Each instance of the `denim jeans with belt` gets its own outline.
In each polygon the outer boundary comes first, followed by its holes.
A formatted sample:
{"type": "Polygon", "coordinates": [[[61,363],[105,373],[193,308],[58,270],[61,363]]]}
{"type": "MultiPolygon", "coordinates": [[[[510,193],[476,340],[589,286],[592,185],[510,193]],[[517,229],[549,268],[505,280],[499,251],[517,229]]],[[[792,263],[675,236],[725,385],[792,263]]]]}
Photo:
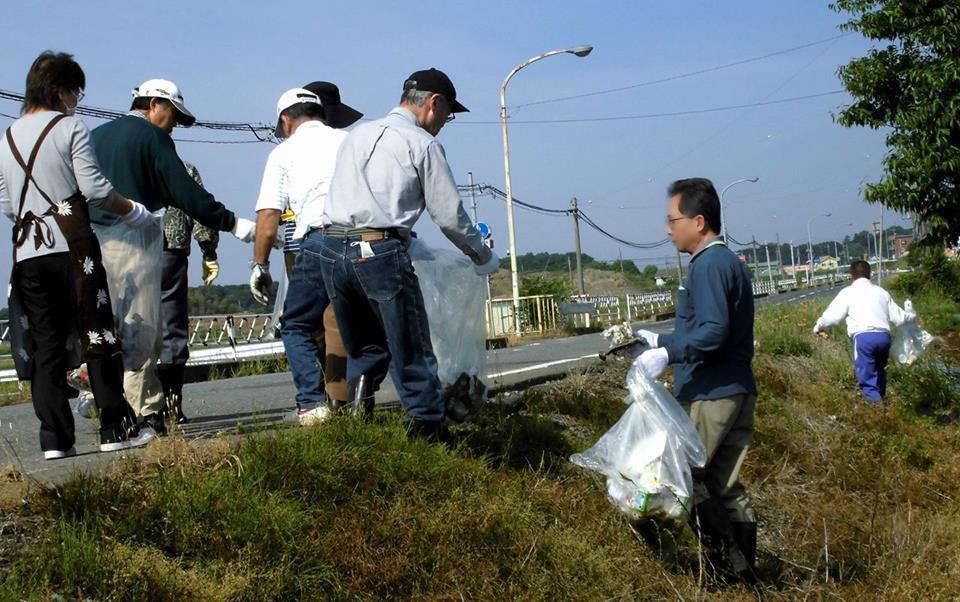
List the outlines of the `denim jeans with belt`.
{"type": "Polygon", "coordinates": [[[407,253],[406,242],[396,237],[361,243],[359,237],[337,237],[311,232],[301,242],[301,255],[320,262],[324,284],[335,313],[349,357],[348,376],[349,381],[365,374],[379,386],[389,370],[405,412],[405,419],[429,422],[442,421],[445,417],[436,359],[432,347],[426,312],[419,282],[407,253]],[[365,258],[362,250],[365,246],[368,250],[365,258]]]}

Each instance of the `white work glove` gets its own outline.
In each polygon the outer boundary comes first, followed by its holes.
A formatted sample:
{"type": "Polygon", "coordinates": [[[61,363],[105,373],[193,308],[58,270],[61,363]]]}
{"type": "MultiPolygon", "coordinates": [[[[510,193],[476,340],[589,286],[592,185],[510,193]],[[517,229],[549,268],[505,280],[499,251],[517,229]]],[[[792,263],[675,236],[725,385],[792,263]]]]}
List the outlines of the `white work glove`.
{"type": "Polygon", "coordinates": [[[210,286],[219,274],[219,264],[217,260],[204,260],[202,264],[202,278],[205,286],[210,286]]]}
{"type": "Polygon", "coordinates": [[[480,264],[474,264],[475,273],[480,276],[486,276],[494,273],[499,269],[500,259],[498,255],[495,252],[491,251],[491,257],[486,263],[480,264]]]}
{"type": "Polygon", "coordinates": [[[255,300],[264,305],[269,305],[270,289],[273,281],[269,271],[269,262],[264,263],[252,263],[252,271],[249,285],[251,293],[255,300]]]}
{"type": "Polygon", "coordinates": [[[660,334],[648,330],[642,329],[638,329],[636,332],[637,337],[642,338],[651,348],[655,348],[659,347],[658,342],[660,334]]]}
{"type": "Polygon", "coordinates": [[[646,375],[652,379],[658,379],[665,371],[669,364],[668,351],[664,348],[655,348],[643,352],[638,359],[642,368],[646,375]]]}
{"type": "Polygon", "coordinates": [[[158,223],[163,219],[162,214],[155,214],[151,212],[143,205],[135,201],[131,200],[132,208],[127,214],[121,216],[121,219],[126,226],[132,229],[142,229],[158,223]]]}
{"type": "Polygon", "coordinates": [[[907,299],[904,304],[905,322],[916,322],[917,314],[910,299],[907,299]]]}
{"type": "Polygon", "coordinates": [[[815,324],[813,328],[813,335],[817,335],[824,330],[821,319],[818,319],[815,324]]]}
{"type": "Polygon", "coordinates": [[[256,223],[250,220],[243,218],[237,218],[234,227],[231,232],[240,242],[248,243],[254,239],[256,223]]]}

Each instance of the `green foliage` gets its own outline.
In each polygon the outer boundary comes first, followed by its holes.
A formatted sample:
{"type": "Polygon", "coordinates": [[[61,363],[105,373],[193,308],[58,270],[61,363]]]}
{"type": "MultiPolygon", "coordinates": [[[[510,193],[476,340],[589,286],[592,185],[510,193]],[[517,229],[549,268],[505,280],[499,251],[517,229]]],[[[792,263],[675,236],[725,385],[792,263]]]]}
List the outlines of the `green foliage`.
{"type": "Polygon", "coordinates": [[[960,189],[956,178],[960,170],[960,4],[954,0],[835,0],[833,10],[851,13],[852,17],[841,29],[857,32],[876,43],[866,56],[853,60],[839,70],[840,79],[855,101],[839,113],[836,120],[845,127],[890,128],[886,140],[889,151],[884,160],[885,172],[879,182],[868,184],[864,192],[864,200],[918,215],[932,243],[954,242],[960,230],[960,189]]]}
{"type": "Polygon", "coordinates": [[[567,296],[571,294],[572,290],[570,284],[565,278],[557,277],[535,276],[530,276],[522,279],[520,283],[520,296],[548,295],[554,295],[567,296]]]}
{"type": "MultiPolygon", "coordinates": [[[[250,293],[249,287],[245,285],[214,285],[210,286],[191,287],[188,294],[189,311],[192,316],[249,313],[263,313],[272,311],[272,307],[266,307],[256,302],[250,293]]],[[[272,295],[276,294],[277,285],[275,282],[272,295]]]]}

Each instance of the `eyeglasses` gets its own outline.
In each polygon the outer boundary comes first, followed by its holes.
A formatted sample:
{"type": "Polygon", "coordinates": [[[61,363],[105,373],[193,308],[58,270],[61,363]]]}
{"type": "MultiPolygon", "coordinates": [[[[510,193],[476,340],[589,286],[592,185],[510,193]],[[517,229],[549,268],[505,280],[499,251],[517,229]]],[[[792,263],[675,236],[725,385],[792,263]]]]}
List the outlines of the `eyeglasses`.
{"type": "Polygon", "coordinates": [[[85,94],[83,90],[79,89],[75,91],[75,92],[77,99],[78,104],[84,98],[85,94]]]}
{"type": "Polygon", "coordinates": [[[445,119],[445,123],[449,123],[455,119],[455,113],[452,112],[452,106],[450,102],[446,97],[442,95],[437,95],[442,98],[447,107],[448,111],[448,115],[445,119]]]}
{"type": "Polygon", "coordinates": [[[672,225],[675,222],[684,219],[693,219],[693,218],[686,216],[679,216],[681,217],[671,218],[668,217],[666,221],[668,225],[672,225]]]}

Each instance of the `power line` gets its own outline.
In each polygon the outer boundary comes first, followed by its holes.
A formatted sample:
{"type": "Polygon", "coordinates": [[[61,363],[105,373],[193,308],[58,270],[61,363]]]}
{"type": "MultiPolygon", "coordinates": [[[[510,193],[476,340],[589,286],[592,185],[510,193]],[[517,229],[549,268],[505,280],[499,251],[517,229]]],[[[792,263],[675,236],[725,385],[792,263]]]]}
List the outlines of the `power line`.
{"type": "Polygon", "coordinates": [[[517,105],[516,108],[521,108],[531,106],[558,102],[601,95],[613,93],[668,82],[734,67],[797,51],[836,40],[852,34],[844,33],[836,36],[815,41],[762,55],[725,64],[676,75],[613,88],[560,97],[539,100],[517,105]]]}
{"type": "MultiPolygon", "coordinates": [[[[259,142],[273,142],[273,134],[275,126],[264,124],[254,124],[242,122],[212,121],[203,121],[197,120],[192,127],[223,131],[234,131],[249,132],[253,134],[259,142]]],[[[105,120],[111,120],[125,116],[128,112],[84,105],[79,105],[76,110],[77,114],[105,120]]],[[[0,98],[23,103],[24,96],[15,92],[0,89],[0,98]]]]}
{"type": "MultiPolygon", "coordinates": [[[[831,91],[779,99],[742,104],[671,112],[587,118],[573,118],[511,121],[512,124],[556,124],[600,122],[634,120],[681,116],[734,110],[787,103],[846,93],[844,89],[831,91]]],[[[501,121],[475,121],[457,120],[460,124],[479,125],[501,124],[501,121]]]]}
{"type": "MultiPolygon", "coordinates": [[[[659,247],[669,242],[669,237],[653,243],[641,243],[625,240],[614,235],[602,228],[580,209],[576,210],[580,219],[586,224],[602,235],[614,241],[629,247],[639,249],[651,249],[659,247]]],[[[550,216],[568,216],[573,214],[573,209],[552,209],[524,202],[513,197],[512,202],[522,208],[537,213],[550,216]]],[[[492,186],[484,184],[474,184],[473,186],[467,185],[457,185],[460,193],[475,190],[482,194],[486,192],[496,198],[506,201],[506,193],[492,186]]]]}

